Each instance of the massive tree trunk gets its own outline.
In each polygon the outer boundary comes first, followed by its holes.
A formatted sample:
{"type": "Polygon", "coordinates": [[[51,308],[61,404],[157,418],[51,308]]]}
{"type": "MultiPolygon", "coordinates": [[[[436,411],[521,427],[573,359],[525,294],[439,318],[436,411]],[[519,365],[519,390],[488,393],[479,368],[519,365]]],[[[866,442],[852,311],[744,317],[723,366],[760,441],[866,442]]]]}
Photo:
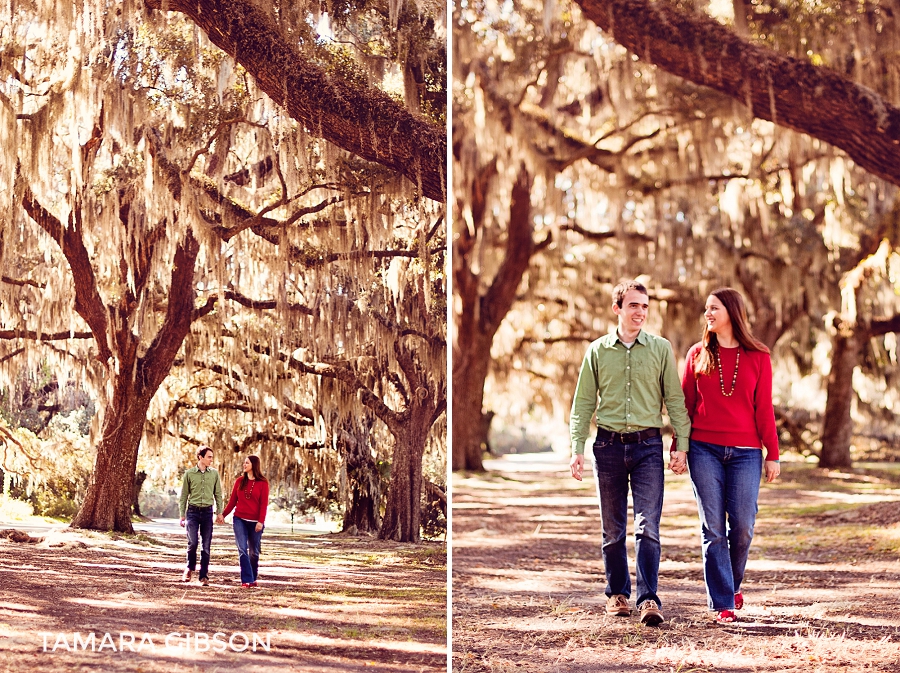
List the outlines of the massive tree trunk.
{"type": "Polygon", "coordinates": [[[429,198],[443,202],[446,198],[446,131],[444,127],[415,116],[381,90],[354,86],[302,56],[290,43],[269,16],[251,0],[147,0],[147,8],[182,12],[207,33],[208,39],[250,71],[261,89],[313,134],[365,159],[388,167],[407,177],[429,198]]]}
{"type": "MultiPolygon", "coordinates": [[[[420,539],[420,502],[422,487],[422,461],[429,432],[436,421],[446,410],[446,389],[441,380],[420,362],[413,348],[399,339],[394,342],[394,353],[406,380],[404,385],[399,377],[392,377],[392,385],[405,399],[405,408],[402,412],[391,409],[349,368],[332,364],[303,362],[292,356],[281,356],[291,368],[302,372],[336,379],[359,395],[361,402],[386,424],[394,439],[393,457],[386,509],[378,538],[417,543],[420,539]]],[[[273,353],[269,349],[259,348],[260,353],[273,353]]],[[[423,334],[415,334],[416,338],[423,338],[423,334]]]]}
{"type": "Polygon", "coordinates": [[[143,432],[149,400],[141,399],[132,386],[117,386],[116,394],[106,411],[101,439],[98,443],[92,480],[82,505],[71,523],[72,527],[132,533],[132,506],[135,494],[135,476],[139,447],[143,432]]]}
{"type": "Polygon", "coordinates": [[[827,68],[745,41],[708,16],[676,8],[673,3],[660,0],[576,0],[585,16],[611,35],[614,40],[648,62],[689,81],[712,88],[748,106],[753,115],[820,139],[842,149],[868,172],[900,186],[900,163],[896,160],[900,141],[900,110],[874,91],[850,80],[827,68]]]}
{"type": "Polygon", "coordinates": [[[427,437],[433,423],[432,414],[427,408],[418,407],[410,416],[408,421],[394,433],[395,440],[385,514],[379,534],[380,539],[417,543],[420,539],[421,507],[420,503],[423,484],[422,463],[427,437]]]}
{"type": "Polygon", "coordinates": [[[367,439],[375,419],[370,415],[359,421],[350,421],[340,434],[339,447],[346,473],[348,496],[342,530],[346,532],[354,528],[359,533],[376,532],[380,524],[379,510],[381,497],[381,478],[371,453],[367,439]]]}
{"type": "Polygon", "coordinates": [[[395,342],[394,351],[399,365],[407,380],[407,408],[400,414],[394,414],[384,418],[395,439],[385,513],[378,538],[407,542],[420,542],[421,502],[423,483],[422,462],[428,436],[433,425],[446,408],[446,400],[442,392],[428,374],[426,366],[421,363],[408,345],[395,342]]]}
{"type": "Polygon", "coordinates": [[[853,433],[853,425],[851,417],[852,402],[855,395],[852,383],[852,376],[855,367],[858,363],[864,346],[869,336],[862,329],[853,330],[838,330],[832,342],[831,369],[827,383],[827,396],[826,407],[823,421],[822,446],[819,463],[820,467],[839,468],[851,467],[850,447],[853,433]]]}
{"type": "MultiPolygon", "coordinates": [[[[461,301],[461,309],[457,317],[453,364],[453,432],[452,465],[454,470],[483,470],[482,457],[483,447],[487,445],[487,425],[484,421],[483,401],[484,387],[491,360],[491,345],[497,330],[512,306],[517,289],[534,253],[539,247],[534,244],[530,197],[532,178],[522,166],[512,190],[505,256],[498,272],[484,296],[479,293],[479,278],[472,269],[476,232],[463,229],[458,233],[454,263],[455,287],[461,301]]],[[[491,164],[482,170],[473,184],[472,215],[476,230],[484,226],[487,190],[496,168],[491,164]]]]}
{"type": "Polygon", "coordinates": [[[900,314],[887,318],[874,320],[864,325],[849,326],[842,325],[835,336],[832,345],[831,368],[827,384],[827,398],[822,431],[822,449],[819,463],[820,467],[835,468],[850,467],[852,463],[850,449],[853,433],[853,425],[851,415],[852,404],[855,394],[852,384],[853,371],[861,359],[864,349],[870,338],[882,336],[889,333],[900,331],[900,314]]]}
{"type": "MultiPolygon", "coordinates": [[[[137,357],[139,337],[131,332],[127,312],[133,310],[135,298],[127,293],[119,305],[109,310],[119,314],[112,324],[122,326],[111,334],[119,362],[117,370],[112,372],[114,393],[105,413],[102,435],[98,445],[93,478],[84,502],[72,522],[72,527],[132,533],[131,513],[137,457],[150,400],[169,373],[178,352],[189,330],[194,311],[194,266],[199,250],[199,244],[189,229],[175,253],[165,320],[143,357],[137,357]]],[[[135,275],[141,280],[144,269],[138,269],[135,275]]],[[[152,258],[152,249],[145,259],[147,265],[152,258]]],[[[139,279],[137,287],[142,287],[139,279]]]]}
{"type": "Polygon", "coordinates": [[[453,366],[453,431],[452,466],[454,470],[483,470],[482,457],[488,439],[486,435],[487,425],[484,421],[483,400],[485,384],[491,361],[490,354],[494,333],[486,334],[481,331],[480,321],[457,315],[457,346],[454,353],[453,366]]]}

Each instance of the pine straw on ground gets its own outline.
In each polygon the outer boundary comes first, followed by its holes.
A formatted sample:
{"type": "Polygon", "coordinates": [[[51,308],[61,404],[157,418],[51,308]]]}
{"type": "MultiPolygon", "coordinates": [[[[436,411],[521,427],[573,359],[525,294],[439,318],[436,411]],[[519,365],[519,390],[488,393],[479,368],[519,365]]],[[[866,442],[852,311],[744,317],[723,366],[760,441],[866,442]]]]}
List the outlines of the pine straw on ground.
{"type": "Polygon", "coordinates": [[[699,548],[699,522],[687,477],[667,476],[663,522],[660,594],[667,621],[659,628],[641,627],[636,616],[615,619],[606,615],[597,501],[590,480],[580,484],[567,475],[566,461],[545,455],[536,458],[510,457],[494,462],[486,475],[457,475],[453,485],[453,671],[460,673],[488,672],[563,673],[618,671],[728,672],[900,672],[900,620],[897,616],[897,597],[900,593],[900,473],[830,472],[784,462],[784,478],[774,486],[763,485],[757,527],[744,587],[746,604],[735,624],[717,625],[707,610],[699,548]]]}
{"type": "Polygon", "coordinates": [[[122,536],[80,531],[53,533],[40,543],[18,543],[4,537],[0,544],[0,671],[64,671],[87,670],[175,673],[203,670],[233,671],[357,671],[410,672],[446,670],[446,547],[442,544],[409,545],[333,536],[265,535],[263,542],[259,589],[241,589],[233,541],[225,529],[215,529],[209,587],[179,582],[184,565],[184,535],[122,536]],[[226,644],[235,635],[234,647],[217,652],[200,639],[185,640],[185,634],[202,633],[211,638],[218,631],[226,644]],[[242,652],[243,636],[269,638],[269,652],[260,645],[242,652]],[[94,633],[94,647],[75,647],[74,632],[83,643],[94,633]],[[181,635],[173,637],[167,649],[164,639],[173,632],[181,635]],[[135,645],[130,647],[128,634],[135,635],[135,645]],[[110,639],[101,647],[106,632],[110,639]]]}

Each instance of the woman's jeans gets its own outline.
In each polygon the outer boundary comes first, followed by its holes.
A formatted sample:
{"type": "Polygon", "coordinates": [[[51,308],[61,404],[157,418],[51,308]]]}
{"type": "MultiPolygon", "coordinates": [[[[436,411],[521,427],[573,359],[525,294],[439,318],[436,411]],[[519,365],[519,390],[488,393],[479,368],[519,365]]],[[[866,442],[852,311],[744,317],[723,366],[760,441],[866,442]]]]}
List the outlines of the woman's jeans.
{"type": "Polygon", "coordinates": [[[593,446],[594,468],[601,511],[603,543],[602,548],[607,584],[605,594],[609,596],[620,594],[628,598],[631,594],[631,582],[626,551],[628,494],[630,484],[633,502],[636,564],[637,606],[649,599],[661,605],[657,592],[660,555],[659,525],[663,501],[664,471],[662,438],[657,436],[632,444],[624,444],[616,439],[601,439],[599,435],[593,446]]]}
{"type": "Polygon", "coordinates": [[[248,584],[257,581],[258,567],[261,544],[262,530],[257,533],[255,529],[257,522],[244,520],[235,516],[233,520],[233,526],[236,544],[239,552],[239,556],[242,584],[248,584]]]}
{"type": "Polygon", "coordinates": [[[700,518],[704,574],[709,608],[716,611],[734,609],[734,594],[741,590],[758,508],[757,502],[761,478],[763,457],[761,449],[724,446],[691,440],[688,461],[689,470],[700,518]]]}

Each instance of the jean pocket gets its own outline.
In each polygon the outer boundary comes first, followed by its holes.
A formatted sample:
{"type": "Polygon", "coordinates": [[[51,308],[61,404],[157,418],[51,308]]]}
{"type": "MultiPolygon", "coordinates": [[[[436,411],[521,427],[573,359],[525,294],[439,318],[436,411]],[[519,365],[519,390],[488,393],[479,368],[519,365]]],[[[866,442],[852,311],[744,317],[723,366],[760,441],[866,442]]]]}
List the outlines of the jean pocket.
{"type": "Polygon", "coordinates": [[[594,451],[602,450],[609,446],[613,443],[613,438],[603,439],[599,439],[599,438],[594,441],[593,447],[594,451]]]}

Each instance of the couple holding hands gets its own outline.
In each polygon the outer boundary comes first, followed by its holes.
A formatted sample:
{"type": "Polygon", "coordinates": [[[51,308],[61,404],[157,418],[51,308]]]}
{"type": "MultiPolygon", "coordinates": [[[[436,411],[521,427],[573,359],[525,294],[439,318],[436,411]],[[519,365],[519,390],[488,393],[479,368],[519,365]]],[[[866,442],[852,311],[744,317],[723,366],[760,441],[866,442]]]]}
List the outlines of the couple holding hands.
{"type": "Polygon", "coordinates": [[[205,586],[209,584],[208,574],[213,523],[213,508],[216,512],[215,524],[224,524],[224,518],[234,510],[233,525],[235,540],[239,553],[241,581],[243,588],[256,587],[261,542],[269,496],[269,484],[261,471],[259,458],[254,455],[246,456],[242,466],[242,475],[235,480],[230,498],[223,512],[223,494],[218,472],[211,467],[213,460],[213,449],[203,445],[197,453],[198,465],[185,471],[179,505],[181,526],[185,527],[188,541],[187,556],[187,565],[182,577],[182,582],[189,582],[197,562],[197,546],[201,543],[199,582],[205,586]]]}
{"type": "Polygon", "coordinates": [[[761,474],[771,483],[780,475],[778,441],[772,399],[772,368],[768,348],[751,334],[742,295],[729,287],[712,291],[706,302],[702,340],[687,352],[684,375],[679,379],[671,345],[667,340],[642,331],[649,307],[647,288],[635,281],[625,281],[614,288],[612,310],[618,317],[617,330],[593,342],[583,359],[570,418],[572,448],[571,471],[573,478],[582,480],[585,445],[596,410],[598,431],[593,447],[594,467],[602,519],[602,551],[607,581],[607,614],[628,617],[631,586],[626,550],[628,492],[631,487],[634,513],[637,601],[641,623],[656,626],[664,621],[657,592],[660,555],[659,527],[663,502],[664,472],[661,431],[663,403],[675,432],[669,466],[677,475],[689,471],[700,517],[704,576],[709,607],[721,623],[733,622],[743,604],[742,583],[754,529],[761,474]]]}

